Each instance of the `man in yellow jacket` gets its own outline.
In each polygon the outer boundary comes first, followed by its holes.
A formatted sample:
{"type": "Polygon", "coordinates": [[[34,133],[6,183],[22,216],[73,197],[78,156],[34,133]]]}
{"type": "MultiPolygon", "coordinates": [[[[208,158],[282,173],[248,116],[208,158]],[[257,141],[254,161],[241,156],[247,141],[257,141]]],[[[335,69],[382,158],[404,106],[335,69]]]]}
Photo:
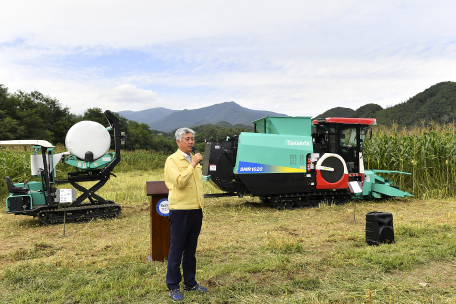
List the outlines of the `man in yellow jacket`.
{"type": "Polygon", "coordinates": [[[178,150],[167,159],[164,171],[165,183],[169,191],[168,199],[169,205],[169,214],[171,241],[168,257],[168,264],[166,280],[167,285],[170,291],[170,296],[173,301],[178,301],[182,300],[182,296],[179,285],[182,279],[180,268],[181,260],[184,280],[184,291],[192,291],[207,292],[206,288],[199,285],[195,280],[196,268],[196,260],[195,255],[198,238],[201,228],[203,215],[202,210],[204,197],[202,179],[202,169],[200,163],[202,156],[198,153],[192,157],[191,154],[194,143],[194,138],[195,132],[188,128],[179,128],[175,134],[176,142],[178,146],[178,150]]]}

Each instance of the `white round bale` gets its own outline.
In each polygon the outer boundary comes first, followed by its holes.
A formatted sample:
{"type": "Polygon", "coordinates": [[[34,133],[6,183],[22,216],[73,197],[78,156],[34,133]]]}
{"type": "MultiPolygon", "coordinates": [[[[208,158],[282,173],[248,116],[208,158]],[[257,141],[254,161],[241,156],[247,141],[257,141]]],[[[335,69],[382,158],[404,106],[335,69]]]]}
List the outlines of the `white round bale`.
{"type": "Polygon", "coordinates": [[[65,142],[66,147],[70,153],[80,159],[84,159],[86,152],[92,152],[94,161],[107,153],[111,144],[111,136],[104,126],[99,123],[92,121],[81,121],[72,126],[68,131],[66,135],[65,142]]]}

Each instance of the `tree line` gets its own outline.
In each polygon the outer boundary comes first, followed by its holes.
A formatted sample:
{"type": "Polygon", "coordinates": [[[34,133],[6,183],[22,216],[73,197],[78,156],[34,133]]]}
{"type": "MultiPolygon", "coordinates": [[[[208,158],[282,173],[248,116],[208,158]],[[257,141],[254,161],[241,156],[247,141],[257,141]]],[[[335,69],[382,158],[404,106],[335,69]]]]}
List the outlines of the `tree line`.
{"type": "MultiPolygon", "coordinates": [[[[96,107],[85,110],[82,115],[76,115],[70,112],[69,108],[61,104],[57,99],[36,91],[28,93],[20,90],[11,94],[4,85],[0,84],[0,140],[22,140],[29,139],[46,140],[55,145],[64,144],[67,131],[77,122],[85,120],[95,121],[108,128],[109,124],[102,109],[96,107]]],[[[120,119],[120,132],[125,132],[127,137],[126,144],[121,148],[127,150],[150,150],[169,153],[177,149],[174,137],[174,132],[163,132],[155,130],[151,130],[147,124],[129,120],[117,113],[113,113],[120,119]]],[[[241,127],[233,128],[228,127],[221,125],[204,125],[191,128],[197,133],[195,140],[200,151],[204,151],[204,140],[211,138],[221,140],[229,136],[237,135],[241,132],[249,132],[249,130],[241,127]]]]}
{"type": "Polygon", "coordinates": [[[405,101],[395,105],[383,109],[379,104],[370,103],[362,106],[356,110],[342,107],[335,107],[317,116],[316,118],[337,117],[362,118],[377,118],[377,125],[391,126],[396,125],[400,127],[415,127],[428,126],[435,123],[444,125],[449,123],[456,124],[456,82],[447,81],[438,83],[419,93],[405,101]]]}

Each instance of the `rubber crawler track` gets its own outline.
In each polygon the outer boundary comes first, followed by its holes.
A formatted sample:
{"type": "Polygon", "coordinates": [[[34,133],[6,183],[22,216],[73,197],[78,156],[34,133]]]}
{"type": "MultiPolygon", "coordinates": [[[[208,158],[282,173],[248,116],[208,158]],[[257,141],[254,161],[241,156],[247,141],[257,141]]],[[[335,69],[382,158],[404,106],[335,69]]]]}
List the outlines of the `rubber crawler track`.
{"type": "Polygon", "coordinates": [[[66,222],[84,222],[89,221],[93,219],[105,219],[114,218],[118,216],[121,212],[121,208],[118,204],[111,204],[91,205],[56,209],[57,208],[52,208],[41,210],[37,215],[38,219],[43,223],[47,225],[52,224],[58,224],[66,222]]]}
{"type": "Polygon", "coordinates": [[[348,191],[344,190],[342,191],[322,191],[318,193],[295,194],[285,195],[278,196],[269,198],[259,198],[262,202],[272,207],[280,210],[289,209],[295,209],[313,207],[319,206],[322,203],[341,205],[350,202],[351,198],[351,194],[348,191]]]}

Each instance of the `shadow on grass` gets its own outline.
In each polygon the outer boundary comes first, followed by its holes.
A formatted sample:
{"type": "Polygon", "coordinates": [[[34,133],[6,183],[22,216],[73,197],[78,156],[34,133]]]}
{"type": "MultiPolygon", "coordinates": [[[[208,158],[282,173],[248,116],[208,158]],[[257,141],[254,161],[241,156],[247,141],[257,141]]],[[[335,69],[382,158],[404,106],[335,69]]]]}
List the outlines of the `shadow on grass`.
{"type": "Polygon", "coordinates": [[[274,209],[274,207],[270,204],[263,203],[259,202],[247,201],[237,205],[240,207],[250,208],[261,209],[274,209]]]}
{"type": "Polygon", "coordinates": [[[310,201],[283,202],[270,201],[264,202],[245,202],[240,205],[245,207],[259,209],[266,209],[287,210],[293,210],[305,208],[318,208],[321,204],[325,204],[325,202],[320,200],[312,200],[310,201]]]}
{"type": "MultiPolygon", "coordinates": [[[[36,218],[30,217],[24,217],[24,218],[17,221],[17,226],[21,228],[30,228],[46,226],[45,224],[44,224],[36,218]]],[[[12,215],[10,216],[14,216],[16,215],[12,215]]]]}

